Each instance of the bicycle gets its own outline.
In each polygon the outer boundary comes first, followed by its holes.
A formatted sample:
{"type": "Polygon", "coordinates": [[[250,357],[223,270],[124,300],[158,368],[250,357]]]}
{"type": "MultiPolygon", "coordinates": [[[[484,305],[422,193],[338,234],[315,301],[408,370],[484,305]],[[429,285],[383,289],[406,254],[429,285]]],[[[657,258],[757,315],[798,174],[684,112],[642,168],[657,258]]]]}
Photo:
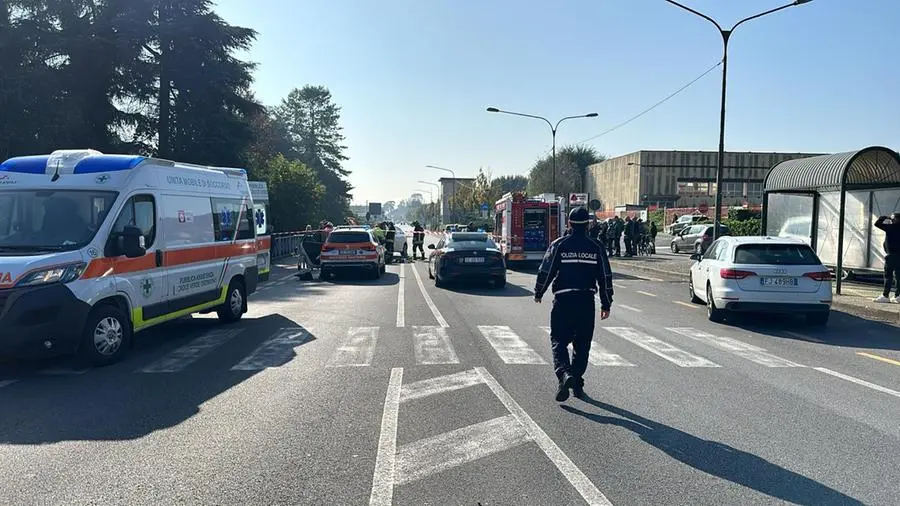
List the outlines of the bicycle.
{"type": "Polygon", "coordinates": [[[641,235],[638,244],[637,250],[639,255],[644,255],[649,256],[655,253],[655,245],[651,239],[649,235],[641,235]]]}

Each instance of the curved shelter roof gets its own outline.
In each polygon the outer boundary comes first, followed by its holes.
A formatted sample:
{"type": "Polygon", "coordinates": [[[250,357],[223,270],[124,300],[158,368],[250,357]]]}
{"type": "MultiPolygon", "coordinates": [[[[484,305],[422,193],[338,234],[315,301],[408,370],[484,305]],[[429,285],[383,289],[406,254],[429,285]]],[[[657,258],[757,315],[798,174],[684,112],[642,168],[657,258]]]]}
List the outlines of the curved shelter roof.
{"type": "Polygon", "coordinates": [[[805,158],[787,160],[774,166],[767,175],[764,187],[765,192],[838,191],[842,189],[858,189],[900,186],[900,154],[886,147],[872,146],[855,151],[805,158]]]}

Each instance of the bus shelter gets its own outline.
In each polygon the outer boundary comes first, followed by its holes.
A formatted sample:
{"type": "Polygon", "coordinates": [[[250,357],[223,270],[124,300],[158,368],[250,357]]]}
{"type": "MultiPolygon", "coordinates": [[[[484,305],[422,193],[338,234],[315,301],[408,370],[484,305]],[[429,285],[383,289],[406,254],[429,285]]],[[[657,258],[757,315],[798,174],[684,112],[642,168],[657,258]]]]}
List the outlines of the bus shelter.
{"type": "Polygon", "coordinates": [[[774,166],[765,179],[763,201],[762,229],[766,235],[798,238],[811,245],[825,265],[834,268],[837,280],[836,293],[841,294],[841,281],[855,272],[874,272],[883,270],[884,254],[882,247],[884,232],[874,227],[873,223],[879,216],[900,210],[900,155],[894,150],[878,145],[854,151],[785,161],[774,166]]]}

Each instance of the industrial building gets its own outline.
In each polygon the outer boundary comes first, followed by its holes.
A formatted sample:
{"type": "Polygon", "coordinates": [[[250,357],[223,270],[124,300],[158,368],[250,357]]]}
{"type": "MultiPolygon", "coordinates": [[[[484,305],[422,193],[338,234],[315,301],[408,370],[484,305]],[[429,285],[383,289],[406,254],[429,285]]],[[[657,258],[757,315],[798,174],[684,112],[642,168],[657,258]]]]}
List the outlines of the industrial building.
{"type": "Polygon", "coordinates": [[[456,196],[459,192],[466,188],[471,188],[474,184],[475,178],[448,178],[444,177],[439,179],[441,200],[440,207],[440,218],[443,223],[447,223],[451,221],[451,211],[450,206],[452,197],[456,196]]]}
{"type": "MultiPolygon", "coordinates": [[[[585,176],[585,191],[600,201],[602,211],[610,211],[617,206],[633,204],[671,208],[694,208],[705,204],[712,208],[715,202],[716,188],[716,169],[718,153],[710,151],[668,151],[643,150],[614,158],[589,166],[585,176]]],[[[816,153],[724,152],[723,191],[722,202],[724,206],[761,205],[763,200],[764,181],[771,168],[784,161],[821,155],[816,153]]]]}

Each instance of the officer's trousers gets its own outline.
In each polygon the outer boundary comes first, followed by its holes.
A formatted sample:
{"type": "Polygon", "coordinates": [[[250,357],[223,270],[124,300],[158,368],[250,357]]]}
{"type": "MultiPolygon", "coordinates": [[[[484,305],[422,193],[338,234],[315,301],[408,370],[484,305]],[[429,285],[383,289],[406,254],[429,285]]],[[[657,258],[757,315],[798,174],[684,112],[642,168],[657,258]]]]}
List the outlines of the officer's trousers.
{"type": "Polygon", "coordinates": [[[550,321],[551,327],[550,337],[555,373],[561,381],[565,372],[576,378],[577,385],[583,386],[583,376],[586,371],[595,323],[595,304],[594,293],[590,291],[579,291],[559,294],[554,298],[550,321]],[[571,362],[567,347],[571,343],[573,347],[571,362]]]}

